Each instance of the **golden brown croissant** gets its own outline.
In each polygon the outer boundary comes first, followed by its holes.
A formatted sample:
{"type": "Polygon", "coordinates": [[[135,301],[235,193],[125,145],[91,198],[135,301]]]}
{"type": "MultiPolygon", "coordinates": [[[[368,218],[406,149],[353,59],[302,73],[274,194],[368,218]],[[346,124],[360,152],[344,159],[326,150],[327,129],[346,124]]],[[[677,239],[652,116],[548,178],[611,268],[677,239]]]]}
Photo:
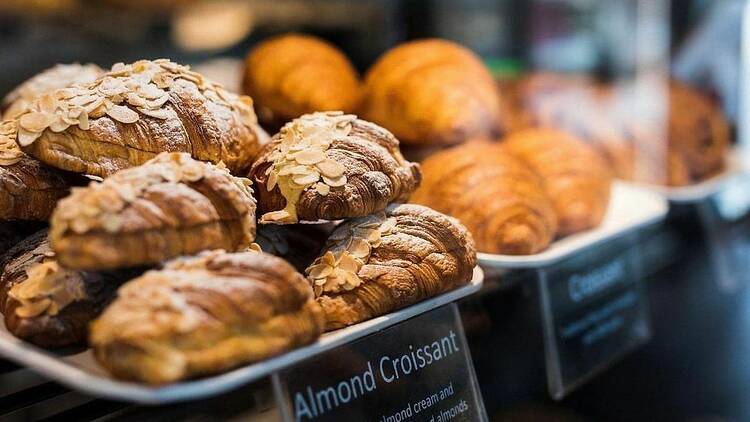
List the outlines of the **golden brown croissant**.
{"type": "Polygon", "coordinates": [[[34,159],[23,154],[16,144],[12,132],[12,125],[5,123],[0,123],[0,220],[47,220],[55,207],[57,200],[68,194],[70,186],[84,184],[86,179],[78,175],[58,170],[47,166],[34,159]]]}
{"type": "Polygon", "coordinates": [[[98,361],[116,377],[154,384],[174,382],[182,379],[219,372],[244,364],[261,360],[314,341],[324,330],[324,315],[313,298],[311,289],[304,278],[282,259],[260,252],[228,253],[213,250],[193,258],[178,259],[166,264],[164,269],[147,273],[119,288],[118,297],[91,326],[90,341],[98,361]]]}
{"type": "Polygon", "coordinates": [[[500,124],[501,106],[493,79],[478,57],[466,48],[445,40],[429,39],[405,43],[387,52],[367,73],[360,112],[365,119],[381,125],[388,129],[405,144],[455,144],[471,138],[498,136],[503,129],[500,124]]]}
{"type": "Polygon", "coordinates": [[[546,191],[553,203],[558,223],[558,235],[564,236],[598,226],[604,216],[608,206],[612,175],[602,157],[592,148],[576,138],[561,131],[553,129],[527,129],[515,132],[502,139],[502,143],[508,151],[528,164],[542,179],[546,191]]]}
{"type": "Polygon", "coordinates": [[[143,60],[129,65],[117,64],[107,73],[92,83],[72,86],[44,94],[36,99],[29,110],[14,120],[17,142],[25,152],[52,166],[71,171],[105,177],[119,170],[141,164],[163,151],[176,152],[187,152],[197,159],[216,163],[223,162],[232,172],[245,173],[261,147],[258,139],[256,118],[250,97],[234,95],[186,67],[164,60],[149,61],[143,60]]]}
{"type": "Polygon", "coordinates": [[[84,64],[74,63],[70,64],[58,64],[45,70],[22,83],[5,97],[0,105],[0,110],[4,110],[2,116],[4,120],[12,119],[27,111],[35,98],[42,94],[74,84],[81,84],[94,82],[105,71],[94,64],[84,64]]]}
{"type": "Polygon", "coordinates": [[[404,160],[400,153],[398,140],[388,131],[376,125],[339,112],[326,112],[305,115],[285,125],[265,148],[251,170],[251,177],[257,185],[261,223],[293,223],[300,221],[333,220],[367,215],[384,209],[388,203],[406,200],[419,184],[421,177],[418,165],[404,160]]]}
{"type": "Polygon", "coordinates": [[[674,150],[689,171],[690,181],[692,183],[703,180],[716,174],[723,170],[730,142],[730,127],[721,109],[706,95],[697,90],[677,81],[673,80],[670,86],[669,121],[668,132],[670,149],[674,150]]]}
{"type": "Polygon", "coordinates": [[[422,185],[412,196],[412,202],[422,204],[457,218],[470,230],[476,242],[478,250],[489,253],[520,255],[536,253],[548,247],[557,232],[557,221],[553,206],[538,175],[520,160],[512,155],[500,145],[485,143],[469,143],[434,154],[422,163],[424,178],[422,185]]]}
{"type": "Polygon", "coordinates": [[[339,328],[382,315],[467,284],[471,279],[476,260],[476,252],[471,235],[457,220],[423,206],[408,204],[392,204],[383,212],[350,220],[340,225],[329,238],[324,253],[306,271],[318,301],[325,312],[327,330],[339,328]]]}
{"type": "Polygon", "coordinates": [[[360,82],[356,71],[345,55],[332,45],[316,37],[296,34],[289,34],[272,38],[261,43],[247,55],[243,84],[244,92],[254,99],[260,121],[270,130],[277,130],[286,122],[302,115],[318,111],[335,111],[354,112],[360,96],[360,82]]]}
{"type": "Polygon", "coordinates": [[[89,323],[97,316],[114,296],[118,285],[134,275],[132,271],[122,271],[109,273],[98,273],[69,270],[60,266],[49,246],[46,230],[38,232],[17,245],[6,255],[4,264],[5,270],[0,278],[0,310],[3,314],[6,327],[14,335],[32,343],[45,347],[56,347],[81,343],[86,341],[89,323]]]}
{"type": "Polygon", "coordinates": [[[108,269],[143,265],[160,261],[180,255],[211,249],[239,250],[249,246],[255,235],[255,202],[249,180],[232,176],[223,168],[194,160],[186,153],[163,153],[141,166],[120,171],[99,183],[93,182],[86,188],[76,188],[69,197],[61,201],[52,216],[50,234],[52,246],[62,264],[69,268],[94,269],[108,269]]]}

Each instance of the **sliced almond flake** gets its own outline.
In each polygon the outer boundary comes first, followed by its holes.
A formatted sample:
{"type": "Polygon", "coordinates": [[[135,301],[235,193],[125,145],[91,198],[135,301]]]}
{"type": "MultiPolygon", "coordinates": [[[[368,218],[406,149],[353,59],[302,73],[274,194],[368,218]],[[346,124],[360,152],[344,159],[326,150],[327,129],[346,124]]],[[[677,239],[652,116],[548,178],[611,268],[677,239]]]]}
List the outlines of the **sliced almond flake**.
{"type": "Polygon", "coordinates": [[[147,106],[146,105],[146,100],[143,98],[137,95],[136,93],[132,92],[128,93],[126,97],[126,101],[131,105],[138,108],[147,106]]]}
{"type": "Polygon", "coordinates": [[[51,95],[47,94],[41,96],[39,100],[39,105],[41,112],[48,114],[53,114],[57,107],[57,101],[55,97],[51,95]]]}
{"type": "Polygon", "coordinates": [[[312,184],[316,182],[320,179],[320,175],[316,172],[311,172],[311,173],[299,175],[293,175],[293,182],[303,187],[312,184]]]}
{"type": "Polygon", "coordinates": [[[270,172],[269,176],[268,177],[266,187],[267,191],[271,191],[276,187],[278,179],[277,173],[275,172],[270,172]]]}
{"type": "Polygon", "coordinates": [[[146,101],[147,105],[147,108],[154,109],[158,109],[160,108],[169,101],[170,97],[166,94],[154,100],[148,100],[146,101]]]}
{"type": "Polygon", "coordinates": [[[348,249],[349,252],[353,257],[367,259],[365,258],[369,257],[371,246],[366,240],[358,238],[353,238],[352,242],[348,249]]]}
{"type": "Polygon", "coordinates": [[[41,132],[30,132],[22,128],[18,128],[18,134],[17,141],[20,146],[23,147],[31,145],[33,142],[41,136],[41,132]]]}
{"type": "Polygon", "coordinates": [[[127,124],[134,123],[139,119],[138,113],[125,106],[114,105],[108,110],[106,114],[119,122],[127,124]]]}
{"type": "Polygon", "coordinates": [[[308,275],[314,279],[319,279],[328,277],[333,271],[333,267],[325,264],[318,264],[310,267],[306,271],[308,275]]]}
{"type": "Polygon", "coordinates": [[[323,183],[316,183],[315,188],[318,193],[323,196],[327,196],[330,192],[330,186],[327,185],[323,183]]]}
{"type": "Polygon", "coordinates": [[[167,119],[171,116],[169,109],[152,110],[145,108],[138,108],[137,110],[141,113],[147,116],[163,120],[167,119]]]}
{"type": "Polygon", "coordinates": [[[78,120],[79,118],[78,127],[82,130],[89,130],[90,127],[89,124],[88,114],[84,111],[79,115],[78,120]]]}
{"type": "Polygon", "coordinates": [[[329,178],[334,179],[338,178],[344,174],[345,169],[342,164],[330,159],[324,159],[326,160],[317,163],[317,168],[320,170],[321,174],[329,178]]]}
{"type": "Polygon", "coordinates": [[[362,262],[358,260],[353,256],[345,251],[342,255],[337,267],[345,271],[354,272],[356,273],[362,265],[362,262]]]}
{"type": "Polygon", "coordinates": [[[71,125],[62,119],[58,119],[50,124],[49,129],[53,132],[58,133],[62,132],[67,129],[71,125]]]}
{"type": "Polygon", "coordinates": [[[286,222],[291,220],[291,214],[287,211],[281,210],[267,213],[262,216],[261,219],[262,222],[286,222]]]}
{"type": "Polygon", "coordinates": [[[323,256],[321,259],[324,264],[331,266],[335,266],[337,260],[333,253],[331,251],[327,251],[323,256]]]}
{"type": "Polygon", "coordinates": [[[94,110],[96,110],[102,106],[104,105],[105,99],[100,97],[94,101],[88,104],[84,107],[84,110],[91,115],[94,110]]]}
{"type": "Polygon", "coordinates": [[[321,162],[326,159],[325,153],[318,149],[307,149],[294,154],[294,160],[298,163],[304,165],[310,165],[317,164],[321,162]]]}
{"type": "Polygon", "coordinates": [[[24,129],[30,132],[41,132],[45,130],[52,122],[54,118],[54,115],[49,114],[41,112],[30,112],[23,115],[19,118],[19,126],[24,129]]]}
{"type": "Polygon", "coordinates": [[[324,182],[328,185],[332,187],[338,187],[343,186],[346,184],[347,180],[346,176],[340,176],[340,177],[332,179],[325,176],[322,177],[324,182]]]}

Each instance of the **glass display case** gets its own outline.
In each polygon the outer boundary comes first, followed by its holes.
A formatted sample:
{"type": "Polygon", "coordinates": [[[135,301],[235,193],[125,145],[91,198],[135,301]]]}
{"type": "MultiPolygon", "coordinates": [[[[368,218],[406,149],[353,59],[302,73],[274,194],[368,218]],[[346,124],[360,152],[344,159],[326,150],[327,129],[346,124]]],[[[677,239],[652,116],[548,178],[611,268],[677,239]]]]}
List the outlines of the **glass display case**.
{"type": "Polygon", "coordinates": [[[168,0],[151,1],[0,1],[0,97],[0,314],[0,420],[311,420],[433,421],[744,420],[750,418],[746,331],[750,252],[750,181],[747,172],[749,4],[739,0],[526,1],[168,0]],[[51,68],[61,72],[47,78],[35,76],[51,68]],[[84,64],[63,70],[58,64],[84,64]]]}

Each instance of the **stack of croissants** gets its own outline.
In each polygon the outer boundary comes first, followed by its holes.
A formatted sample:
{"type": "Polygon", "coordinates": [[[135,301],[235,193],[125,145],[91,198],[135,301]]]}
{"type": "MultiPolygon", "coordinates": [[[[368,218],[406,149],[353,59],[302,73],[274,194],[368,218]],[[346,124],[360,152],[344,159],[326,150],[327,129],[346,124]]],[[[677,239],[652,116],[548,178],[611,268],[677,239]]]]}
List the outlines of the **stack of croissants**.
{"type": "MultiPolygon", "coordinates": [[[[58,65],[28,80],[4,98],[0,139],[0,253],[0,309],[9,332],[42,348],[89,344],[98,362],[115,377],[157,385],[216,373],[274,356],[316,340],[322,333],[374,318],[471,282],[477,251],[504,254],[535,254],[558,238],[596,227],[606,214],[613,176],[627,177],[628,159],[606,154],[628,150],[635,135],[623,121],[596,132],[604,120],[585,116],[576,121],[569,107],[551,110],[542,98],[582,84],[601,97],[601,87],[560,75],[534,75],[509,84],[497,84],[478,57],[453,42],[434,39],[407,42],[385,53],[361,80],[348,59],[332,45],[311,36],[290,34],[263,41],[247,55],[240,96],[184,66],[164,59],[115,64],[108,71],[93,65],[58,65]],[[426,156],[420,165],[404,157],[426,156]],[[623,143],[613,128],[622,128],[623,143]]],[[[720,171],[721,163],[709,163],[728,142],[727,123],[704,96],[676,83],[672,100],[690,112],[670,120],[670,150],[674,151],[675,184],[693,181],[720,171]]]]}

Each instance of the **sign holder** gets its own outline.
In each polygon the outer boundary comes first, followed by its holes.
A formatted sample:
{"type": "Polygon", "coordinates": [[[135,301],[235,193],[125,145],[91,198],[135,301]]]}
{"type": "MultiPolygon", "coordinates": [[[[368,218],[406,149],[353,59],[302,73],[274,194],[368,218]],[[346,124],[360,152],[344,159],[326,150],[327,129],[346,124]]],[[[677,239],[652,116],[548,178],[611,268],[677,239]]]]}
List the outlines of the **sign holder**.
{"type": "Polygon", "coordinates": [[[539,298],[542,319],[548,389],[554,399],[559,400],[584,383],[648,341],[652,335],[646,290],[643,281],[642,257],[638,248],[638,233],[629,233],[606,244],[569,258],[555,265],[536,269],[539,298]]]}
{"type": "Polygon", "coordinates": [[[285,422],[355,420],[398,422],[409,420],[430,422],[455,421],[488,421],[475,373],[457,304],[453,302],[320,355],[270,375],[280,419],[285,422]],[[335,362],[335,365],[322,365],[323,362],[335,362]]]}

